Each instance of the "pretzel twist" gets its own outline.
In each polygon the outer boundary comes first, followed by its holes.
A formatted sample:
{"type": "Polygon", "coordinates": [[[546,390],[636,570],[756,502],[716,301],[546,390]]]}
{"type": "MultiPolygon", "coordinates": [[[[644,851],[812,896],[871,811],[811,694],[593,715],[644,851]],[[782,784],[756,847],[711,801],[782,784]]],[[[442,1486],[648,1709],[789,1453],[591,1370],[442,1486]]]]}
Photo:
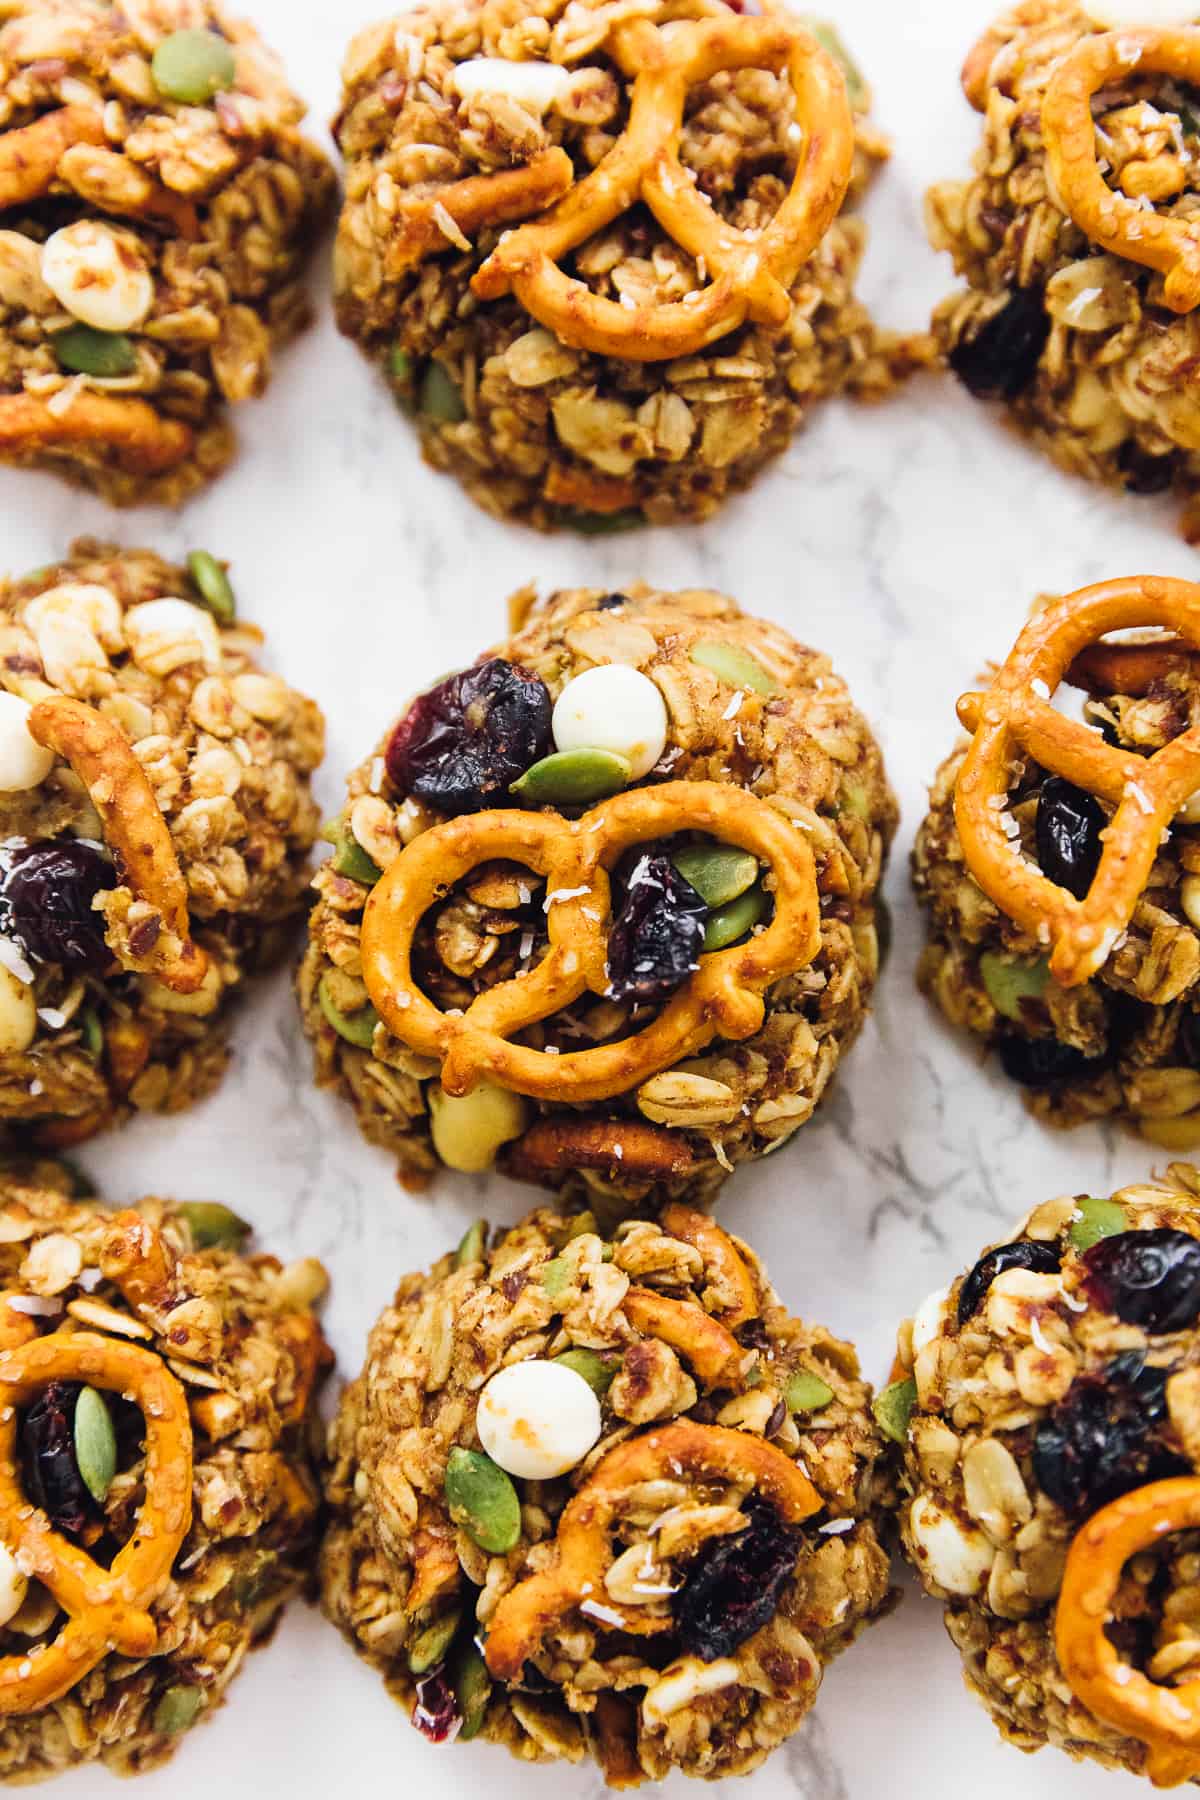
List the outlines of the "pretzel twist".
{"type": "Polygon", "coordinates": [[[791,318],[791,284],[838,214],[853,170],[854,123],[842,72],[801,23],[781,14],[753,17],[731,15],[657,27],[644,19],[620,25],[612,35],[612,55],[633,84],[627,128],[600,163],[543,217],[507,234],[473,278],[472,289],[485,300],[513,292],[528,312],[567,345],[605,355],[648,362],[694,354],[750,319],[778,332],[791,318]],[[769,226],[751,235],[724,223],[679,160],[679,145],[688,90],[720,72],[764,67],[789,77],[804,138],[790,191],[769,226]],[[560,260],[642,200],[665,230],[711,277],[708,287],[678,302],[622,306],[563,273],[560,260]]]}
{"type": "Polygon", "coordinates": [[[1200,727],[1192,727],[1149,758],[1105,744],[1098,732],[1055,711],[1049,699],[1077,657],[1106,633],[1130,627],[1166,626],[1189,646],[1200,647],[1200,586],[1167,578],[1131,577],[1085,588],[1041,610],[1026,626],[987,694],[968,694],[958,703],[959,718],[974,735],[956,783],[955,817],[967,866],[979,885],[1008,917],[1052,948],[1050,971],[1065,988],[1087,981],[1102,967],[1121,932],[1126,929],[1148,880],[1162,839],[1183,803],[1200,787],[1200,727]],[[1114,808],[1098,869],[1087,896],[1081,901],[1027,863],[1003,830],[1012,760],[1024,753],[1114,808]]]}
{"type": "Polygon", "coordinates": [[[1163,273],[1165,304],[1177,313],[1191,312],[1200,302],[1200,220],[1149,212],[1108,185],[1099,168],[1091,103],[1094,95],[1105,86],[1135,73],[1165,74],[1190,84],[1200,83],[1200,30],[1182,28],[1166,30],[1129,30],[1085,36],[1056,69],[1046,89],[1041,112],[1049,170],[1059,195],[1074,222],[1092,242],[1119,256],[1163,273]]]}
{"type": "Polygon", "coordinates": [[[442,1061],[442,1086],[448,1094],[463,1095],[484,1078],[531,1097],[586,1103],[622,1094],[720,1036],[739,1042],[763,1024],[765,989],[811,962],[821,941],[814,857],[805,837],[775,809],[745,790],[708,782],[676,782],[624,792],[573,822],[548,813],[498,810],[448,820],[410,841],[369,894],[362,925],[362,974],[371,1000],[391,1032],[415,1051],[442,1061]],[[508,1041],[520,1032],[571,1005],[587,991],[603,996],[608,991],[606,919],[610,911],[609,870],[634,845],[689,829],[710,833],[768,862],[775,876],[774,918],[764,931],[742,945],[708,955],[650,1025],[627,1039],[587,1050],[553,1055],[508,1041]],[[417,988],[412,968],[413,939],[425,910],[472,870],[490,859],[519,862],[547,879],[549,951],[535,969],[483,992],[457,1017],[441,1011],[417,988]]]}
{"type": "Polygon", "coordinates": [[[0,456],[32,456],[43,452],[94,447],[126,473],[151,476],[170,470],[186,459],[194,443],[194,431],[181,421],[159,415],[146,401],[87,390],[75,393],[65,411],[55,411],[48,402],[28,393],[0,394],[0,456]]]}
{"type": "Polygon", "coordinates": [[[621,1623],[613,1628],[640,1636],[671,1629],[671,1617],[637,1608],[610,1608],[603,1577],[613,1558],[610,1537],[629,1488],[659,1478],[744,1483],[748,1478],[777,1511],[783,1524],[799,1524],[820,1510],[824,1503],[808,1477],[779,1448],[747,1432],[680,1420],[628,1439],[607,1454],[565,1508],[558,1523],[555,1561],[548,1569],[526,1578],[504,1596],[492,1616],[485,1645],[487,1667],[498,1680],[513,1681],[550,1632],[591,1594],[604,1597],[605,1614],[621,1612],[621,1623]]]}
{"type": "Polygon", "coordinates": [[[1158,1686],[1126,1660],[1106,1632],[1124,1566],[1136,1553],[1159,1543],[1166,1534],[1200,1527],[1200,1478],[1186,1477],[1152,1483],[1109,1504],[1081,1526],[1070,1547],[1057,1606],[1055,1630],[1058,1661],[1074,1693],[1097,1717],[1146,1745],[1146,1772],[1156,1787],[1174,1786],[1200,1775],[1200,1678],[1175,1687],[1158,1686]]]}

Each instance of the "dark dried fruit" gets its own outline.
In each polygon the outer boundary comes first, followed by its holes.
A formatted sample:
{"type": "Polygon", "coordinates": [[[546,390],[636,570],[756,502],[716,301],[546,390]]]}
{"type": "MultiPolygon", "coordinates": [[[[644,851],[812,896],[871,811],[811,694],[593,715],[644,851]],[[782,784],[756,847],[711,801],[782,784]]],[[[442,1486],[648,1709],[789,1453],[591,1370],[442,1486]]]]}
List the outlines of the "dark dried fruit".
{"type": "Polygon", "coordinates": [[[551,699],[541,678],[495,657],[451,677],[417,698],[394,730],[386,751],[386,767],[393,784],[436,810],[453,816],[507,802],[508,788],[551,748],[551,699]]]}
{"type": "Polygon", "coordinates": [[[1178,460],[1174,452],[1161,455],[1152,455],[1131,438],[1122,443],[1117,454],[1117,464],[1125,478],[1125,487],[1128,492],[1141,496],[1153,496],[1169,490],[1173,483],[1178,460]]]}
{"type": "Polygon", "coordinates": [[[1094,797],[1059,776],[1049,776],[1042,784],[1036,813],[1036,844],[1038,860],[1043,873],[1051,880],[1079,899],[1085,898],[1093,882],[1102,852],[1101,834],[1108,822],[1106,814],[1094,797]]]}
{"type": "Polygon", "coordinates": [[[462,1721],[456,1694],[448,1679],[444,1665],[440,1665],[415,1683],[415,1701],[412,1720],[417,1729],[434,1743],[446,1743],[456,1736],[462,1721]]]}
{"type": "Polygon", "coordinates": [[[963,1281],[958,1300],[958,1320],[960,1327],[977,1312],[997,1276],[1009,1269],[1022,1269],[1042,1273],[1057,1273],[1061,1266],[1060,1252],[1050,1243],[1019,1240],[991,1250],[980,1259],[963,1281]]]}
{"type": "Polygon", "coordinates": [[[610,592],[600,598],[597,602],[597,610],[615,610],[629,603],[629,597],[621,592],[610,592]]]}
{"type": "Polygon", "coordinates": [[[624,898],[615,915],[608,941],[609,996],[618,1001],[652,1002],[670,995],[698,966],[709,912],[706,904],[666,856],[650,854],[640,858],[628,881],[624,898]]]}
{"type": "Polygon", "coordinates": [[[1033,1088],[1043,1088],[1061,1080],[1088,1078],[1107,1066],[1107,1058],[1088,1058],[1078,1049],[1050,1037],[1029,1038],[1010,1033],[999,1040],[997,1047],[1003,1069],[1008,1078],[1021,1085],[1033,1088]]]}
{"type": "Polygon", "coordinates": [[[1032,383],[1051,328],[1039,289],[1022,288],[1013,291],[1005,307],[986,322],[973,338],[961,342],[949,353],[950,368],[976,398],[1012,400],[1032,383]]]}
{"type": "Polygon", "coordinates": [[[98,1515],[76,1460],[72,1424],[82,1383],[52,1381],[43,1389],[23,1416],[19,1433],[25,1490],[30,1501],[45,1512],[56,1530],[77,1538],[98,1515]]]}
{"type": "Polygon", "coordinates": [[[17,940],[30,956],[72,969],[101,974],[113,968],[114,957],[105,940],[103,915],[92,909],[95,897],[117,885],[117,871],[100,850],[83,841],[63,840],[7,847],[0,872],[0,929],[17,940]]]}
{"type": "Polygon", "coordinates": [[[1190,1465],[1164,1442],[1169,1425],[1165,1388],[1171,1371],[1147,1366],[1141,1351],[1120,1355],[1096,1374],[1080,1376],[1037,1429],[1033,1458],[1034,1473],[1042,1491],[1069,1513],[1089,1512],[1146,1483],[1190,1471],[1190,1465]]]}
{"type": "Polygon", "coordinates": [[[738,1534],[711,1540],[690,1563],[684,1582],[673,1600],[676,1628],[684,1650],[708,1663],[731,1654],[773,1618],[780,1593],[794,1571],[799,1551],[799,1533],[783,1525],[771,1508],[751,1506],[751,1523],[738,1534]]]}
{"type": "Polygon", "coordinates": [[[1094,1302],[1124,1321],[1137,1324],[1151,1332],[1167,1333],[1183,1330],[1195,1324],[1200,1314],[1200,1241],[1185,1232],[1166,1227],[1140,1231],[1128,1231],[1106,1238],[1092,1247],[1084,1256],[1087,1291],[1094,1302]]]}

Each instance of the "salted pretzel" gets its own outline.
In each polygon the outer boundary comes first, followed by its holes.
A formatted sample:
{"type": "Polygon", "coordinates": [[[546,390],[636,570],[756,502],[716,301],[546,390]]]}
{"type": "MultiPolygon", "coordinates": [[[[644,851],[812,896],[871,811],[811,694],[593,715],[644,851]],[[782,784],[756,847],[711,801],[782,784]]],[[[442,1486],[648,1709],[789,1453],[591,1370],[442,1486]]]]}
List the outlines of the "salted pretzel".
{"type": "Polygon", "coordinates": [[[400,200],[394,232],[386,251],[387,272],[394,280],[421,263],[428,254],[444,249],[450,240],[439,218],[445,216],[461,235],[469,237],[486,226],[526,219],[560,199],[570,189],[574,178],[573,164],[565,151],[554,147],[534,157],[528,164],[485,175],[477,175],[432,189],[429,193],[408,192],[400,200]]]}
{"type": "Polygon", "coordinates": [[[28,125],[0,134],[0,209],[6,209],[42,198],[50,189],[62,155],[75,145],[105,146],[107,139],[101,112],[96,108],[80,105],[69,105],[44,114],[28,125]]]}
{"type": "Polygon", "coordinates": [[[1200,305],[1200,218],[1167,216],[1147,209],[1107,185],[1098,163],[1092,99],[1100,89],[1135,73],[1168,75],[1188,84],[1200,84],[1200,30],[1182,28],[1165,30],[1126,30],[1085,36],[1056,69],[1046,89],[1041,112],[1049,168],[1057,193],[1077,226],[1094,245],[1163,274],[1166,306],[1182,314],[1200,305]]]}
{"type": "Polygon", "coordinates": [[[644,18],[623,22],[611,33],[610,54],[633,84],[627,127],[600,163],[556,203],[549,213],[506,234],[472,279],[473,291],[486,301],[513,292],[528,312],[567,345],[601,354],[649,362],[694,354],[750,319],[779,332],[791,318],[790,286],[837,216],[853,171],[854,123],[842,72],[801,22],[780,12],[756,18],[730,13],[658,27],[644,18]],[[751,235],[724,223],[679,160],[679,144],[688,90],[718,72],[763,67],[789,76],[803,138],[792,187],[770,225],[751,235]],[[677,302],[627,306],[595,294],[561,269],[560,259],[642,200],[668,235],[694,258],[709,278],[709,286],[677,302]]]}
{"type": "Polygon", "coordinates": [[[802,832],[767,803],[742,789],[711,782],[677,782],[625,791],[572,822],[550,813],[501,809],[447,820],[408,843],[371,892],[364,912],[361,943],[363,976],[370,998],[390,1031],[413,1050],[441,1061],[444,1091],[464,1095],[485,1078],[526,1096],[586,1103],[622,1094],[720,1036],[739,1042],[761,1028],[766,988],[810,963],[820,944],[819,902],[813,854],[802,832]],[[701,957],[700,965],[645,1029],[613,1044],[554,1055],[510,1042],[517,1033],[571,1005],[587,991],[603,996],[608,990],[606,920],[610,913],[610,871],[625,851],[638,844],[687,830],[707,832],[768,862],[774,874],[774,918],[762,933],[742,945],[701,957]],[[549,950],[536,968],[480,994],[462,1014],[442,1013],[417,986],[411,965],[415,934],[426,909],[475,868],[491,860],[516,861],[546,878],[549,950]]]}
{"type": "Polygon", "coordinates": [[[611,1537],[629,1489],[647,1481],[682,1478],[743,1484],[748,1480],[775,1509],[783,1525],[796,1525],[820,1511],[824,1503],[808,1476],[776,1446],[748,1432],[677,1420],[625,1440],[607,1454],[565,1508],[559,1520],[552,1566],[517,1583],[501,1600],[489,1623],[484,1652],[489,1670],[497,1680],[513,1681],[559,1623],[590,1597],[603,1597],[605,1625],[635,1635],[651,1635],[672,1628],[672,1618],[645,1608],[613,1608],[604,1587],[605,1572],[613,1560],[611,1537]]]}
{"type": "Polygon", "coordinates": [[[1146,1772],[1156,1787],[1175,1786],[1200,1775],[1200,1678],[1173,1688],[1156,1684],[1126,1660],[1106,1631],[1125,1564],[1137,1553],[1160,1543],[1166,1534],[1200,1528],[1200,1478],[1187,1477],[1156,1482],[1113,1501],[1081,1526],[1070,1547],[1057,1606],[1055,1632],[1058,1661],[1074,1693],[1097,1717],[1147,1746],[1146,1772]]]}
{"type": "Polygon", "coordinates": [[[95,450],[99,462],[111,462],[127,473],[153,476],[174,468],[190,454],[195,438],[190,427],[178,420],[162,416],[144,400],[87,390],[75,392],[67,409],[57,412],[49,402],[27,392],[0,395],[0,456],[17,457],[77,449],[95,450]]]}
{"type": "Polygon", "coordinates": [[[760,1313],[761,1305],[753,1277],[730,1237],[707,1215],[677,1202],[667,1204],[660,1215],[660,1222],[667,1235],[687,1243],[700,1252],[706,1269],[717,1288],[717,1296],[723,1303],[715,1309],[716,1315],[724,1326],[732,1330],[760,1313]]]}
{"type": "Polygon", "coordinates": [[[1200,647],[1200,586],[1167,578],[1131,577],[1087,587],[1042,609],[1026,626],[987,694],[968,694],[958,703],[959,718],[974,737],[956,783],[955,816],[967,866],[978,883],[1006,916],[1051,948],[1050,971],[1065,988],[1085,982],[1102,967],[1121,932],[1126,929],[1148,880],[1163,836],[1181,807],[1200,786],[1200,728],[1194,727],[1148,758],[1106,744],[1097,731],[1054,710],[1050,697],[1078,656],[1109,631],[1148,626],[1168,627],[1186,644],[1200,647]],[[1012,761],[1024,754],[1113,807],[1098,868],[1087,896],[1081,901],[1029,864],[1004,830],[1012,761]]]}

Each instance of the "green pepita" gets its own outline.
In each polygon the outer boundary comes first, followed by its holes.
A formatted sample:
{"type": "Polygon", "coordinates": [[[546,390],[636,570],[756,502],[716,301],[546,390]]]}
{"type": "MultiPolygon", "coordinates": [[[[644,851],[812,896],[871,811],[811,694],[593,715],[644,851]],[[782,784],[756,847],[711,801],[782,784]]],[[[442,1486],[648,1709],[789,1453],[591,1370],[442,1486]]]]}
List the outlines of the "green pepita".
{"type": "Polygon", "coordinates": [[[598,1223],[595,1213],[590,1208],[577,1213],[570,1220],[562,1244],[567,1244],[584,1235],[594,1234],[598,1233],[598,1223]]]}
{"type": "Polygon", "coordinates": [[[810,1371],[799,1370],[789,1379],[784,1396],[785,1404],[791,1413],[816,1413],[827,1407],[834,1400],[834,1393],[827,1383],[810,1371]]]}
{"type": "Polygon", "coordinates": [[[840,796],[839,811],[864,820],[870,818],[870,811],[867,790],[863,783],[848,778],[842,781],[840,796]]]}
{"type": "Polygon", "coordinates": [[[720,950],[737,942],[765,918],[768,910],[768,898],[760,885],[755,885],[733,902],[710,913],[705,929],[704,948],[706,953],[720,950]]]}
{"type": "Polygon", "coordinates": [[[431,360],[426,367],[421,384],[418,408],[422,415],[447,424],[458,423],[466,418],[466,408],[459,388],[441,363],[431,360]]]}
{"type": "Polygon", "coordinates": [[[587,805],[621,791],[630,781],[633,766],[625,757],[600,749],[580,748],[552,753],[533,765],[509,788],[511,794],[531,806],[587,805]]]}
{"type": "Polygon", "coordinates": [[[598,513],[565,509],[560,514],[559,522],[565,529],[572,529],[583,535],[594,536],[605,536],[645,527],[648,522],[643,513],[636,509],[625,509],[609,513],[598,513]]]}
{"type": "Polygon", "coordinates": [[[682,847],[672,857],[673,865],[710,908],[722,907],[737,899],[749,889],[759,877],[759,863],[753,855],[730,847],[714,844],[696,844],[682,847]]]}
{"type": "Polygon", "coordinates": [[[251,1225],[223,1204],[210,1202],[184,1202],[176,1208],[188,1224],[194,1249],[223,1248],[239,1248],[252,1231],[251,1225]]]}
{"type": "Polygon", "coordinates": [[[454,1611],[439,1619],[435,1620],[416,1636],[409,1648],[408,1659],[410,1673],[419,1676],[443,1661],[457,1632],[461,1616],[458,1611],[454,1611]]]}
{"type": "Polygon", "coordinates": [[[492,1682],[483,1657],[473,1639],[468,1636],[456,1652],[451,1662],[451,1679],[462,1723],[458,1736],[460,1741],[469,1741],[478,1735],[484,1723],[492,1688],[492,1682]]]}
{"type": "Polygon", "coordinates": [[[477,1546],[491,1554],[504,1555],[517,1544],[521,1530],[520,1502],[514,1485],[507,1474],[483,1452],[457,1447],[450,1452],[445,1475],[444,1489],[451,1519],[464,1529],[477,1546]]]}
{"type": "Polygon", "coordinates": [[[178,1735],[193,1724],[202,1707],[204,1698],[202,1689],[194,1686],[173,1686],[164,1691],[154,1712],[153,1727],[156,1732],[169,1736],[178,1735]]]}
{"type": "Polygon", "coordinates": [[[1048,959],[1039,958],[1034,961],[1015,961],[996,952],[984,952],[980,957],[980,973],[986,991],[997,1011],[1003,1016],[1017,1022],[1021,1020],[1021,1002],[1026,999],[1037,1000],[1041,998],[1049,979],[1048,959]]]}
{"type": "Polygon", "coordinates": [[[723,682],[734,688],[747,690],[764,697],[772,697],[780,692],[779,684],[753,656],[739,646],[716,641],[706,641],[695,643],[690,652],[690,659],[693,664],[707,668],[723,682]]]}
{"type": "Polygon", "coordinates": [[[188,553],[186,561],[189,574],[193,585],[205,605],[221,624],[231,624],[236,618],[236,598],[225,566],[207,551],[196,550],[188,553]]]}
{"type": "Polygon", "coordinates": [[[333,819],[322,828],[321,837],[334,845],[334,853],[330,861],[335,872],[343,877],[354,880],[366,886],[374,886],[381,878],[382,872],[354,836],[348,822],[342,819],[333,819]]]}
{"type": "Polygon", "coordinates": [[[901,1445],[906,1444],[909,1421],[916,1404],[917,1394],[916,1384],[912,1377],[889,1384],[874,1399],[872,1409],[876,1421],[883,1434],[892,1441],[901,1445]]]}
{"type": "Polygon", "coordinates": [[[74,1450],[79,1473],[90,1493],[99,1505],[103,1503],[116,1471],[117,1453],[115,1433],[108,1407],[102,1395],[89,1385],[80,1390],[76,1403],[73,1422],[74,1450]]]}
{"type": "Polygon", "coordinates": [[[368,1004],[349,1014],[341,1012],[333,1000],[327,986],[328,977],[324,977],[318,987],[318,1002],[325,1020],[342,1039],[356,1047],[369,1050],[372,1046],[375,1028],[380,1021],[373,1005],[368,1004]]]}
{"type": "Polygon", "coordinates": [[[233,49],[223,37],[204,29],[183,29],[170,34],[159,43],[152,58],[152,73],[156,88],[165,98],[189,105],[204,105],[218,93],[232,88],[236,78],[236,63],[233,49]]]}
{"type": "Polygon", "coordinates": [[[88,1055],[98,1061],[103,1052],[104,1042],[103,1032],[97,1012],[91,1007],[84,1007],[78,1015],[84,1047],[88,1055]]]}
{"type": "Polygon", "coordinates": [[[581,1376],[600,1398],[607,1392],[620,1366],[620,1358],[606,1357],[597,1351],[583,1347],[574,1347],[551,1359],[556,1363],[566,1366],[581,1376]]]}
{"type": "Polygon", "coordinates": [[[1128,1217],[1120,1204],[1108,1198],[1086,1197],[1078,1201],[1078,1215],[1071,1224],[1068,1235],[1073,1248],[1082,1253],[1104,1238],[1124,1233],[1129,1227],[1128,1217]]]}
{"type": "Polygon", "coordinates": [[[836,28],[829,22],[815,17],[802,15],[801,21],[821,46],[839,65],[845,79],[848,96],[853,107],[860,108],[868,97],[869,91],[861,71],[847,50],[836,28]]]}
{"type": "Polygon", "coordinates": [[[389,351],[387,361],[388,372],[391,378],[398,383],[407,384],[411,383],[414,371],[412,356],[398,345],[394,345],[389,351]]]}
{"type": "Polygon", "coordinates": [[[468,1229],[460,1241],[455,1256],[455,1267],[462,1268],[484,1260],[486,1242],[487,1225],[485,1220],[479,1218],[468,1229]]]}
{"type": "Polygon", "coordinates": [[[52,345],[60,368],[102,379],[120,378],[135,373],[137,366],[137,352],[132,340],[127,334],[103,331],[82,323],[78,323],[52,335],[52,345]]]}
{"type": "Polygon", "coordinates": [[[544,1291],[549,1298],[556,1299],[569,1287],[575,1275],[574,1263],[561,1255],[545,1263],[541,1270],[541,1281],[544,1291]]]}

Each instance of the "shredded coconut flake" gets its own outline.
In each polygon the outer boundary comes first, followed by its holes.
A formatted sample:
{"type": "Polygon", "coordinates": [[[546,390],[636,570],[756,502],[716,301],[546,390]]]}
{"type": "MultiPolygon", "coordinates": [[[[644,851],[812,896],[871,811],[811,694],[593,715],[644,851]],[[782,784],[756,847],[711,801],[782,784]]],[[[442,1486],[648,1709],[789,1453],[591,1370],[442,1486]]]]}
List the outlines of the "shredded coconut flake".
{"type": "Polygon", "coordinates": [[[547,894],[543,907],[544,913],[549,913],[552,906],[586,895],[591,891],[586,884],[572,889],[556,890],[547,894]]]}

